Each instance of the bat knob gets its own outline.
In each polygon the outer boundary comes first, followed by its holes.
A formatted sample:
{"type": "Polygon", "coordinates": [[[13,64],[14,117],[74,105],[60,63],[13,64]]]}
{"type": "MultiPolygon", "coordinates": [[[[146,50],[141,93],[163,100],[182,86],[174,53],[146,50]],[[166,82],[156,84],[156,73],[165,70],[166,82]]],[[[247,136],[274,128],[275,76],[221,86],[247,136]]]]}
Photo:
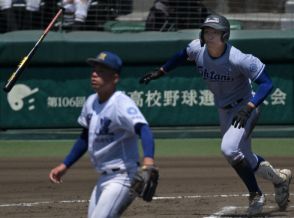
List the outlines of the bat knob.
{"type": "Polygon", "coordinates": [[[63,13],[64,13],[66,9],[64,7],[60,6],[59,9],[61,9],[63,13]]]}
{"type": "Polygon", "coordinates": [[[15,83],[15,81],[8,81],[3,88],[3,91],[7,93],[10,92],[13,87],[15,83]]]}
{"type": "Polygon", "coordinates": [[[8,92],[11,90],[7,89],[9,88],[5,86],[3,89],[3,91],[7,93],[8,92]]]}

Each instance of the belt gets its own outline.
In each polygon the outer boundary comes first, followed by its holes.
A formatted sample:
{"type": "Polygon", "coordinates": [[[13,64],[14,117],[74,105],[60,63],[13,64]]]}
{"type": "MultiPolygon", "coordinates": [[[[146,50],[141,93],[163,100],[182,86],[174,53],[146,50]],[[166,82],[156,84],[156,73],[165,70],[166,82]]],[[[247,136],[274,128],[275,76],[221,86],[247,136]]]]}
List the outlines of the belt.
{"type": "Polygon", "coordinates": [[[239,99],[223,107],[223,109],[231,109],[238,105],[240,103],[245,99],[242,98],[240,99],[239,99]]]}
{"type": "Polygon", "coordinates": [[[102,174],[102,175],[106,175],[111,174],[122,171],[122,169],[118,168],[111,168],[113,169],[108,169],[103,171],[102,174]]]}
{"type": "MultiPolygon", "coordinates": [[[[124,169],[122,169],[118,167],[117,168],[107,169],[103,171],[102,172],[101,174],[103,175],[107,175],[119,172],[125,172],[128,170],[124,169]]],[[[136,163],[138,167],[140,166],[140,162],[138,162],[136,163]]]]}

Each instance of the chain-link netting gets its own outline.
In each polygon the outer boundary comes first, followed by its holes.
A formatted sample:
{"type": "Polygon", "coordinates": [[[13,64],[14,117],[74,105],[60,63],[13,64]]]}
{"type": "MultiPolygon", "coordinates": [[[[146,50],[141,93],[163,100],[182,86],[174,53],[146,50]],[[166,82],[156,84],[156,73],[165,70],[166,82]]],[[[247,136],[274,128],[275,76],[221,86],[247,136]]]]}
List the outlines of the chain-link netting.
{"type": "Polygon", "coordinates": [[[219,13],[227,17],[231,24],[232,28],[239,29],[294,29],[294,0],[201,0],[100,0],[0,0],[1,9],[0,14],[0,33],[17,30],[40,29],[44,29],[61,6],[65,8],[63,18],[56,23],[54,29],[67,31],[78,30],[107,31],[113,31],[116,29],[123,31],[175,31],[183,29],[194,29],[198,28],[208,14],[215,13],[219,13]]]}

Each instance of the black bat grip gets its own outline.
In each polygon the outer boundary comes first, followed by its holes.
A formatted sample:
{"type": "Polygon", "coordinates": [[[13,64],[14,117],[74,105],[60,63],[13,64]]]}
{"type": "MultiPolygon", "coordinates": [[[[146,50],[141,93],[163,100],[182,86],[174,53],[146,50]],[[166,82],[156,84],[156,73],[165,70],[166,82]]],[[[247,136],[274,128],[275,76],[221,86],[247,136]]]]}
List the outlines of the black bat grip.
{"type": "Polygon", "coordinates": [[[14,80],[12,81],[11,82],[6,84],[3,89],[6,93],[10,92],[10,91],[14,85],[16,81],[14,80]]]}
{"type": "MultiPolygon", "coordinates": [[[[16,82],[28,64],[29,60],[31,59],[32,55],[28,55],[30,56],[26,56],[19,65],[18,67],[12,75],[10,76],[5,85],[3,88],[4,91],[8,93],[9,92],[10,92],[16,82]]],[[[34,49],[33,51],[30,53],[34,53],[34,49]]]]}
{"type": "Polygon", "coordinates": [[[15,71],[11,76],[9,80],[8,80],[3,88],[4,91],[8,93],[9,92],[10,92],[16,82],[20,75],[20,73],[16,73],[19,71],[15,71]]]}

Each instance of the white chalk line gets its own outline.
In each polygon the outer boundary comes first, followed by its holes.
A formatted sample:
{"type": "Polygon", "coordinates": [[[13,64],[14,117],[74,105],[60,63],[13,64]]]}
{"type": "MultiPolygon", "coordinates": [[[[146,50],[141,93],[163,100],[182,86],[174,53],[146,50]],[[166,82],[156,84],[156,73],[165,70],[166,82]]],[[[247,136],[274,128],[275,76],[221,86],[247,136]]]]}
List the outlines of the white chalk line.
{"type": "Polygon", "coordinates": [[[225,214],[229,214],[231,212],[236,210],[238,208],[234,206],[227,206],[225,207],[224,207],[219,211],[209,216],[203,217],[204,218],[216,218],[221,216],[225,214]]]}
{"type": "Polygon", "coordinates": [[[20,203],[4,204],[0,204],[0,207],[30,207],[39,205],[48,204],[61,203],[59,204],[66,203],[87,203],[90,201],[88,200],[63,200],[61,201],[46,201],[36,202],[24,203],[20,203]]]}
{"type": "MultiPolygon", "coordinates": [[[[248,194],[217,194],[215,195],[202,195],[184,196],[176,196],[158,197],[153,197],[153,200],[169,200],[178,199],[201,198],[221,198],[238,197],[247,197],[250,195],[248,194]]],[[[274,194],[265,194],[265,196],[274,196],[274,194]]],[[[294,194],[294,193],[290,193],[290,196],[293,196],[294,194]]]]}
{"type": "MultiPolygon", "coordinates": [[[[250,195],[246,194],[218,194],[216,195],[197,195],[169,196],[160,196],[162,197],[157,196],[153,197],[153,200],[167,200],[182,199],[186,199],[205,198],[221,198],[240,197],[247,197],[250,195]]],[[[32,202],[20,203],[0,204],[0,207],[29,207],[41,205],[50,204],[55,204],[78,203],[87,203],[90,201],[88,200],[64,200],[60,201],[48,201],[32,202]]],[[[231,210],[233,206],[231,207],[224,207],[226,211],[227,210],[231,210]]],[[[264,194],[267,196],[272,196],[275,194],[264,194]]],[[[294,193],[290,193],[290,197],[294,195],[294,193]]],[[[241,207],[234,207],[234,209],[239,208],[243,208],[241,207]]],[[[294,207],[294,206],[290,206],[293,207],[294,207]]]]}
{"type": "MultiPolygon", "coordinates": [[[[244,210],[248,208],[249,207],[241,206],[225,206],[227,207],[223,207],[220,211],[217,212],[212,214],[213,215],[202,217],[205,218],[218,218],[227,214],[229,214],[238,209],[240,209],[244,210]]],[[[262,208],[273,209],[277,208],[277,206],[268,206],[266,205],[262,208]]],[[[294,206],[288,206],[288,208],[294,208],[294,206]]]]}

